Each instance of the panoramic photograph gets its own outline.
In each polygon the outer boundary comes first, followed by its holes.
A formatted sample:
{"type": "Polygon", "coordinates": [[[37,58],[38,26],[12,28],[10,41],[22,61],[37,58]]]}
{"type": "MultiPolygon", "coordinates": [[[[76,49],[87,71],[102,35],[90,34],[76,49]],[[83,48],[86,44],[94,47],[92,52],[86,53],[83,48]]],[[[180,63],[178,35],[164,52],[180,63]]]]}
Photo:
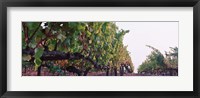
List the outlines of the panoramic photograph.
{"type": "Polygon", "coordinates": [[[59,22],[45,21],[33,22],[22,22],[22,31],[21,35],[22,41],[22,76],[178,76],[178,35],[179,31],[178,22],[174,21],[159,22],[127,21],[122,22],[114,21],[105,21],[86,22],[82,21],[72,22],[59,22]]]}

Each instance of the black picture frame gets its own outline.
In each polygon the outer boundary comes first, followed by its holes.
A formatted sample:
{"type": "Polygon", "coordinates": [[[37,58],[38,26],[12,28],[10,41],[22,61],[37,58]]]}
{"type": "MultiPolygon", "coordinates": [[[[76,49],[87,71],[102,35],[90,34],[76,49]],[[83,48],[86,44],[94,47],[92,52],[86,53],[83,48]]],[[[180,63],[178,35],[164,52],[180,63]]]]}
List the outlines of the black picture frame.
{"type": "Polygon", "coordinates": [[[80,98],[84,97],[91,98],[95,97],[98,98],[108,98],[112,97],[121,98],[132,98],[136,97],[141,98],[161,98],[159,97],[168,98],[198,98],[200,97],[199,92],[200,94],[199,87],[200,72],[199,61],[199,49],[200,45],[199,41],[200,35],[200,0],[97,0],[99,1],[91,0],[1,0],[0,3],[0,16],[1,14],[0,21],[0,96],[3,98],[33,98],[37,97],[48,98],[62,98],[66,97],[73,98],[80,98]],[[7,7],[89,7],[87,6],[94,7],[193,7],[193,51],[194,49],[193,58],[194,58],[193,71],[194,80],[193,85],[194,90],[192,91],[132,91],[134,92],[128,91],[108,91],[110,92],[102,91],[75,91],[77,92],[69,91],[64,92],[48,91],[41,91],[43,92],[35,91],[34,92],[28,91],[7,91],[7,62],[9,62],[9,59],[7,59],[7,46],[7,7]]]}

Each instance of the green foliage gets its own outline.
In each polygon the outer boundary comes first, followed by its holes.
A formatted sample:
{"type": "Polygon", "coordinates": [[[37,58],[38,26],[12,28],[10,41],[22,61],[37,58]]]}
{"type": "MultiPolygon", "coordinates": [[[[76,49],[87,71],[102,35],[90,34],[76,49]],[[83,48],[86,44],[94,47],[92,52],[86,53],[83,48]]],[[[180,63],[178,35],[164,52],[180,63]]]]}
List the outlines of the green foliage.
{"type": "Polygon", "coordinates": [[[152,71],[158,69],[166,69],[168,67],[176,66],[177,68],[178,64],[178,49],[177,47],[173,48],[171,48],[172,50],[172,52],[169,52],[169,54],[166,53],[166,57],[164,57],[162,53],[157,49],[151,46],[147,45],[147,47],[148,47],[154,50],[151,52],[152,53],[148,55],[146,60],[139,66],[138,71],[139,73],[145,71],[152,71]],[[173,59],[170,57],[173,56],[173,59]]]}
{"type": "Polygon", "coordinates": [[[39,58],[35,58],[34,62],[35,64],[35,70],[37,70],[37,69],[42,63],[41,59],[39,58]]]}
{"type": "MultiPolygon", "coordinates": [[[[22,37],[23,42],[22,46],[24,50],[27,44],[29,48],[34,49],[34,56],[32,56],[36,59],[34,61],[36,68],[40,66],[43,61],[40,59],[44,52],[45,51],[52,51],[56,49],[56,51],[61,51],[67,53],[80,53],[86,57],[90,58],[99,65],[101,66],[103,65],[120,66],[121,63],[126,63],[128,62],[133,68],[133,65],[126,46],[123,45],[123,38],[125,34],[129,32],[128,30],[119,30],[114,22],[50,22],[42,23],[46,25],[39,26],[39,29],[37,30],[38,26],[41,23],[36,22],[26,22],[27,26],[28,25],[30,36],[34,35],[32,39],[29,39],[29,43],[25,43],[25,39],[26,38],[22,37]],[[32,32],[37,32],[33,35],[34,33],[32,32]]],[[[69,60],[67,65],[66,63],[65,66],[69,66],[74,65],[80,67],[80,65],[84,67],[93,67],[93,65],[89,62],[81,59],[76,61],[73,60],[69,60]]],[[[22,31],[22,36],[24,36],[24,31],[22,31]]]]}
{"type": "Polygon", "coordinates": [[[176,47],[172,48],[174,47],[170,47],[171,51],[167,52],[165,52],[166,58],[165,57],[165,62],[167,66],[167,67],[174,68],[178,68],[178,48],[176,47]]]}
{"type": "Polygon", "coordinates": [[[42,64],[42,60],[39,58],[43,55],[44,49],[40,47],[41,48],[37,48],[33,51],[35,52],[34,59],[35,57],[34,61],[35,65],[35,70],[42,64]]]}
{"type": "Polygon", "coordinates": [[[42,55],[44,51],[44,49],[40,47],[41,48],[37,48],[34,50],[35,54],[34,57],[36,58],[40,58],[42,55]]]}

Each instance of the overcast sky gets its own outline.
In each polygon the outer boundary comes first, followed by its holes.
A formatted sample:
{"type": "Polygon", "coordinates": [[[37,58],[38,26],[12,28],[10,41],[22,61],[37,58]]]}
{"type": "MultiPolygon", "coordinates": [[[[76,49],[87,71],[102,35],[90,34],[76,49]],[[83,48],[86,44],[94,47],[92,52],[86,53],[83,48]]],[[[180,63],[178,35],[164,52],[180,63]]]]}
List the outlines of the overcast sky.
{"type": "Polygon", "coordinates": [[[152,50],[145,45],[149,45],[154,47],[158,49],[164,54],[165,51],[169,51],[170,50],[169,47],[173,47],[177,46],[178,48],[178,22],[116,22],[116,25],[120,28],[118,29],[130,30],[130,32],[124,36],[124,40],[123,41],[124,45],[128,45],[128,50],[131,54],[130,55],[135,68],[133,72],[137,72],[138,66],[145,60],[147,55],[149,55],[152,50]]]}

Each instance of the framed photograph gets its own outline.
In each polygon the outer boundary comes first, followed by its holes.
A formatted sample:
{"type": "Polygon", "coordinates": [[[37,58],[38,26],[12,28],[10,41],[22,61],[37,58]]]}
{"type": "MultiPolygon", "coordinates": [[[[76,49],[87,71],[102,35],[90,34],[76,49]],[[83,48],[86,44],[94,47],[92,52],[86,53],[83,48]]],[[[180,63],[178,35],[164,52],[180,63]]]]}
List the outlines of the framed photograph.
{"type": "Polygon", "coordinates": [[[112,97],[117,97],[132,98],[136,97],[149,98],[158,98],[162,97],[167,98],[198,98],[199,96],[199,44],[200,4],[199,0],[131,0],[103,0],[99,1],[85,0],[50,0],[46,1],[42,0],[29,1],[21,0],[5,0],[0,3],[1,12],[0,23],[0,40],[0,86],[1,90],[0,95],[3,98],[16,98],[49,97],[57,98],[62,97],[73,97],[77,98],[88,97],[103,97],[107,98],[112,97]]]}

